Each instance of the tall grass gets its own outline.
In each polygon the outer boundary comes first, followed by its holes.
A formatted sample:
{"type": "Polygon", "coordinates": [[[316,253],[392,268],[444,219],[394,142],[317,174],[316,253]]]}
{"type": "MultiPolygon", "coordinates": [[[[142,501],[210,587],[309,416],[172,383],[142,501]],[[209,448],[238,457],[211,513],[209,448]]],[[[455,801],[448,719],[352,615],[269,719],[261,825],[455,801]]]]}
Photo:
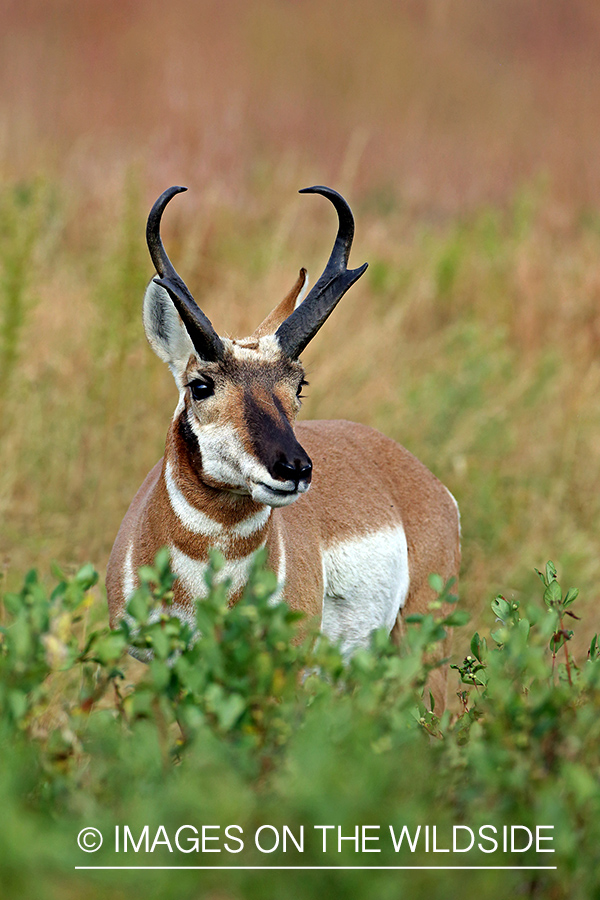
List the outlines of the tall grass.
{"type": "MultiPolygon", "coordinates": [[[[0,830],[1,890],[8,896],[78,896],[74,838],[80,825],[155,822],[242,821],[249,831],[262,823],[342,822],[348,834],[357,822],[434,822],[536,819],[557,824],[560,871],[546,881],[516,873],[467,873],[480,897],[497,896],[499,883],[532,896],[588,896],[595,880],[597,692],[584,659],[598,620],[600,489],[600,170],[597,153],[600,116],[600,13],[595,0],[401,0],[327,0],[232,2],[23,0],[3,8],[0,49],[0,624],[11,623],[2,640],[5,756],[0,785],[6,827],[0,830]],[[382,648],[351,698],[332,690],[331,705],[312,704],[303,727],[283,715],[283,744],[258,776],[247,753],[205,728],[196,748],[176,766],[165,763],[170,748],[181,753],[169,709],[148,701],[147,680],[177,671],[128,661],[124,671],[139,687],[113,693],[115,635],[108,635],[101,577],[121,519],[138,485],[161,454],[176,395],[171,376],[146,345],[141,322],[142,291],[152,272],[144,241],[145,216],[158,192],[178,182],[191,189],[170,206],[163,226],[169,254],[220,333],[247,335],[289,288],[303,264],[316,279],[331,247],[336,221],[326,201],[295,194],[305,184],[328,183],[347,194],[358,222],[352,261],[371,265],[303,355],[310,384],[302,418],[347,418],[375,426],[410,448],[447,484],[461,504],[463,544],[460,596],[481,635],[490,630],[489,604],[499,590],[523,609],[540,588],[533,567],[553,558],[565,583],[579,585],[577,633],[569,645],[583,675],[568,689],[559,664],[540,676],[537,644],[490,656],[491,706],[451,678],[452,717],[444,719],[445,741],[423,741],[398,713],[413,702],[394,676],[399,662],[382,648]],[[76,601],[93,581],[90,567],[51,594],[30,575],[16,598],[26,572],[34,566],[47,585],[53,559],[67,575],[89,560],[100,572],[100,587],[76,601]],[[96,629],[95,661],[67,668],[64,653],[96,629]],[[522,677],[524,660],[545,686],[540,694],[522,677]],[[389,713],[393,742],[379,730],[389,713]]],[[[148,882],[148,890],[188,896],[269,896],[289,890],[289,873],[186,874],[148,882]]],[[[300,896],[330,885],[337,896],[398,896],[399,875],[295,872],[300,896]]],[[[224,729],[233,712],[220,692],[201,684],[187,711],[192,725],[204,706],[224,729]]],[[[458,671],[481,670],[482,641],[455,631],[458,671]]],[[[297,715],[292,645],[278,639],[275,655],[293,702],[281,710],[297,715]]],[[[413,892],[444,895],[449,881],[436,872],[410,873],[404,879],[413,892]]],[[[89,896],[122,896],[128,873],[85,879],[89,896]]],[[[253,713],[277,721],[273,684],[267,684],[253,713]]],[[[265,675],[264,637],[258,637],[252,674],[265,675]]],[[[232,648],[247,662],[248,637],[232,648]]],[[[448,876],[465,893],[465,872],[448,876]]]]}
{"type": "Polygon", "coordinates": [[[461,594],[476,613],[484,595],[507,587],[517,596],[530,586],[532,561],[553,557],[593,610],[598,579],[600,310],[597,141],[600,29],[597,7],[591,0],[484,4],[465,2],[283,3],[145,3],[48,4],[32,0],[8,6],[3,21],[0,60],[0,562],[11,587],[33,563],[44,572],[53,557],[68,567],[90,559],[102,570],[127,503],[161,450],[176,395],[169,375],[145,345],[139,312],[144,283],[151,273],[142,233],[151,200],[168,184],[185,182],[192,188],[169,212],[165,226],[170,254],[221,333],[248,333],[289,287],[302,264],[316,277],[330,247],[334,225],[327,205],[294,193],[307,183],[330,182],[348,195],[358,219],[354,258],[371,266],[306,352],[310,389],[303,416],[351,418],[374,425],[408,446],[449,485],[462,507],[464,558],[461,594]]]}
{"type": "MultiPolygon", "coordinates": [[[[372,261],[366,277],[347,296],[305,354],[310,386],[302,415],[308,418],[344,417],[370,423],[408,446],[446,482],[458,499],[462,510],[464,560],[461,593],[476,614],[488,592],[509,587],[516,596],[531,585],[531,562],[552,553],[588,599],[592,630],[593,586],[600,576],[595,529],[600,512],[599,365],[597,347],[600,323],[593,273],[599,235],[593,222],[564,230],[546,221],[546,199],[541,194],[524,220],[520,198],[508,210],[488,209],[440,224],[418,222],[398,208],[382,211],[357,198],[355,262],[372,261]]],[[[11,388],[4,393],[4,421],[11,424],[2,441],[2,551],[9,586],[32,564],[47,570],[51,558],[72,566],[90,558],[102,569],[124,511],[147,471],[159,456],[176,397],[171,378],[146,345],[140,318],[141,296],[150,270],[143,245],[145,208],[133,175],[124,185],[120,204],[86,212],[59,189],[49,221],[59,235],[51,245],[41,235],[30,271],[18,355],[11,369],[11,388]],[[66,236],[79,227],[77,259],[66,236]]],[[[219,331],[247,334],[289,286],[300,264],[308,263],[315,277],[330,247],[334,225],[329,210],[294,195],[275,201],[265,188],[263,208],[230,216],[225,209],[208,209],[199,222],[181,200],[164,226],[169,250],[219,331]]],[[[22,211],[23,221],[38,214],[33,207],[22,211]]]]}

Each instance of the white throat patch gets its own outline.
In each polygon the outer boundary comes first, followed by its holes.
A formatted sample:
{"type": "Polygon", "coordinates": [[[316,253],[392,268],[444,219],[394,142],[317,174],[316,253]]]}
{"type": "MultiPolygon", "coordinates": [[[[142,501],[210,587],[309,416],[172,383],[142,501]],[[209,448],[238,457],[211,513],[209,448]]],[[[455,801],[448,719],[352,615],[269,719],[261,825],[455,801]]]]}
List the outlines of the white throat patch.
{"type": "Polygon", "coordinates": [[[271,508],[267,506],[243,520],[232,526],[226,526],[202,512],[188,501],[179,488],[174,478],[172,464],[168,460],[165,466],[165,481],[172,509],[182,525],[190,532],[212,538],[218,543],[222,543],[224,539],[233,537],[238,538],[247,538],[264,527],[268,521],[271,513],[271,508]]]}

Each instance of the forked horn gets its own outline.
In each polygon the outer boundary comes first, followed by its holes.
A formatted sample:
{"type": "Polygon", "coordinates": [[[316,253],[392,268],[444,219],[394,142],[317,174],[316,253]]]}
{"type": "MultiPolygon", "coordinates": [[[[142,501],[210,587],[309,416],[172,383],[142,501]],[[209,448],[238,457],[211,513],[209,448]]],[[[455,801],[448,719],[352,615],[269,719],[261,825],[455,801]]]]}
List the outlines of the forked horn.
{"type": "Polygon", "coordinates": [[[323,273],[304,300],[280,326],[276,333],[282,352],[292,359],[297,359],[307,345],[324,323],[345,293],[367,268],[367,263],[354,270],[347,269],[347,265],[354,234],[354,219],[349,205],[339,193],[330,188],[318,185],[300,190],[300,193],[316,193],[321,194],[331,201],[338,214],[339,226],[332,252],[323,273]]]}
{"type": "Polygon", "coordinates": [[[173,266],[164,248],[160,233],[160,225],[163,212],[168,203],[176,194],[187,190],[186,186],[173,186],[163,192],[152,207],[147,222],[146,235],[149,252],[159,277],[152,280],[167,291],[177,310],[196,350],[204,360],[214,361],[222,359],[225,351],[224,346],[208,318],[197,305],[189,290],[173,266]]]}

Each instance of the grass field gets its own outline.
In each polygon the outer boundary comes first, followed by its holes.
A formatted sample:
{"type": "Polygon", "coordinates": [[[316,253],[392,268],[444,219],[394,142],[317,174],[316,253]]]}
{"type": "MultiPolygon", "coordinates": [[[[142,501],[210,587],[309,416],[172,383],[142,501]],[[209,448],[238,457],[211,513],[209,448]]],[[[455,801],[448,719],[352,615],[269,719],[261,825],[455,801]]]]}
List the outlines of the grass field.
{"type": "Polygon", "coordinates": [[[372,5],[328,3],[172,4],[168,13],[154,3],[10,5],[0,72],[0,397],[2,420],[0,472],[1,562],[9,587],[33,564],[46,573],[52,558],[69,567],[90,559],[102,571],[123,512],[146,472],[159,456],[176,395],[169,376],[146,346],[140,319],[140,299],[151,270],[143,238],[146,212],[157,193],[170,183],[187,183],[190,192],[170,211],[166,227],[171,255],[220,331],[247,334],[290,285],[301,264],[316,277],[330,248],[333,224],[325,205],[295,194],[298,187],[320,181],[345,191],[358,218],[354,259],[371,267],[306,353],[310,383],[305,417],[343,417],[373,424],[410,448],[448,484],[462,507],[464,559],[461,594],[475,616],[497,589],[518,597],[534,580],[533,567],[551,555],[583,590],[592,629],[600,567],[595,540],[600,508],[600,435],[597,397],[600,382],[599,169],[596,155],[600,20],[594,3],[552,4],[386,3],[372,5]]]}
{"type": "MultiPolygon", "coordinates": [[[[593,605],[599,573],[595,527],[600,515],[598,412],[600,322],[595,271],[599,237],[592,222],[559,233],[544,221],[544,197],[522,190],[507,210],[488,208],[439,225],[410,219],[397,210],[372,209],[357,197],[356,261],[370,260],[370,270],[305,354],[310,384],[303,416],[347,418],[371,424],[408,446],[447,483],[461,504],[464,557],[461,595],[475,613],[496,589],[517,595],[533,581],[533,566],[554,557],[593,605]]],[[[103,568],[121,517],[142,478],[159,456],[176,397],[171,378],[146,345],[140,321],[140,300],[149,269],[142,240],[145,212],[133,175],[116,210],[92,213],[72,208],[60,186],[40,182],[7,186],[3,195],[4,242],[2,412],[4,426],[0,475],[4,563],[9,586],[34,564],[46,572],[51,558],[68,565],[91,561],[103,568]]],[[[253,216],[214,210],[196,218],[182,200],[167,226],[173,256],[221,332],[246,334],[291,283],[299,264],[307,262],[316,273],[330,247],[333,222],[322,207],[290,192],[253,216]]]]}
{"type": "MultiPolygon", "coordinates": [[[[597,678],[589,665],[570,692],[540,645],[509,644],[490,666],[497,693],[459,709],[457,673],[444,741],[423,741],[405,698],[389,676],[398,661],[372,663],[380,681],[359,670],[340,703],[324,685],[297,697],[289,677],[278,722],[270,684],[244,696],[244,716],[226,726],[227,704],[207,711],[200,738],[181,759],[173,701],[188,689],[183,666],[178,694],[163,681],[144,687],[157,673],[139,664],[135,676],[143,685],[126,700],[113,695],[114,646],[103,632],[98,639],[100,661],[78,658],[75,643],[106,622],[103,575],[114,537],[131,498],[161,452],[177,395],[170,375],[145,343],[140,302],[152,271],[144,240],[145,218],[154,199],[170,184],[186,184],[190,191],[171,205],[163,229],[170,256],[220,334],[247,335],[292,285],[302,264],[316,279],[331,248],[335,225],[328,203],[295,193],[307,184],[328,183],[349,198],[358,224],[351,263],[370,262],[366,276],[351,290],[303,356],[310,382],[302,418],[347,418],[375,426],[409,448],[449,486],[461,507],[463,543],[460,604],[472,614],[469,628],[456,630],[455,660],[465,657],[473,630],[488,634],[495,594],[526,603],[541,590],[534,569],[553,559],[563,585],[580,587],[573,658],[582,663],[598,626],[600,558],[600,9],[594,0],[370,0],[263,0],[252,2],[9,0],[2,12],[0,50],[0,593],[2,621],[28,621],[0,638],[0,739],[4,749],[0,791],[6,827],[0,829],[0,895],[56,900],[82,896],[73,868],[75,826],[130,819],[141,827],[161,808],[172,826],[202,810],[207,820],[239,816],[249,830],[265,820],[365,822],[404,812],[421,822],[436,808],[443,822],[521,816],[560,823],[561,873],[546,882],[512,880],[506,894],[586,900],[598,886],[597,678]],[[55,605],[34,585],[12,600],[32,567],[49,586],[53,560],[68,574],[89,560],[101,575],[89,595],[62,587],[55,605]],[[247,735],[261,733],[256,708],[267,717],[264,732],[277,747],[271,771],[247,735]],[[52,657],[72,639],[69,669],[52,657]]],[[[287,873],[246,880],[238,871],[226,890],[220,879],[148,882],[148,896],[225,898],[285,896],[287,873]]],[[[316,885],[340,897],[398,897],[397,878],[332,874],[318,882],[302,872],[297,896],[313,899],[316,885]]],[[[85,896],[122,898],[141,884],[133,877],[123,881],[89,877],[85,896]]],[[[417,896],[443,897],[447,881],[417,875],[401,882],[417,896]]],[[[479,898],[499,896],[495,879],[470,880],[479,898]]],[[[294,651],[276,644],[273,666],[287,672],[294,651]]],[[[264,661],[260,634],[250,633],[257,672],[264,661]]],[[[230,670],[223,691],[239,689],[230,670]]]]}

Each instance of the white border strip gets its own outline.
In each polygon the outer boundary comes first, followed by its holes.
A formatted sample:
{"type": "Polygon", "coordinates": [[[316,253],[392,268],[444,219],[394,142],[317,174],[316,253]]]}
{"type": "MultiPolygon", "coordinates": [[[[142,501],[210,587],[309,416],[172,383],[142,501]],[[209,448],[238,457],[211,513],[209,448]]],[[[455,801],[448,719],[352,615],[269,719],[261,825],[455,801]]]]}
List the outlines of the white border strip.
{"type": "Polygon", "coordinates": [[[363,871],[374,870],[500,870],[556,870],[558,866],[478,866],[474,865],[438,866],[329,866],[240,866],[75,866],[76,870],[192,870],[231,871],[285,870],[307,871],[322,870],[359,870],[363,871]]]}

